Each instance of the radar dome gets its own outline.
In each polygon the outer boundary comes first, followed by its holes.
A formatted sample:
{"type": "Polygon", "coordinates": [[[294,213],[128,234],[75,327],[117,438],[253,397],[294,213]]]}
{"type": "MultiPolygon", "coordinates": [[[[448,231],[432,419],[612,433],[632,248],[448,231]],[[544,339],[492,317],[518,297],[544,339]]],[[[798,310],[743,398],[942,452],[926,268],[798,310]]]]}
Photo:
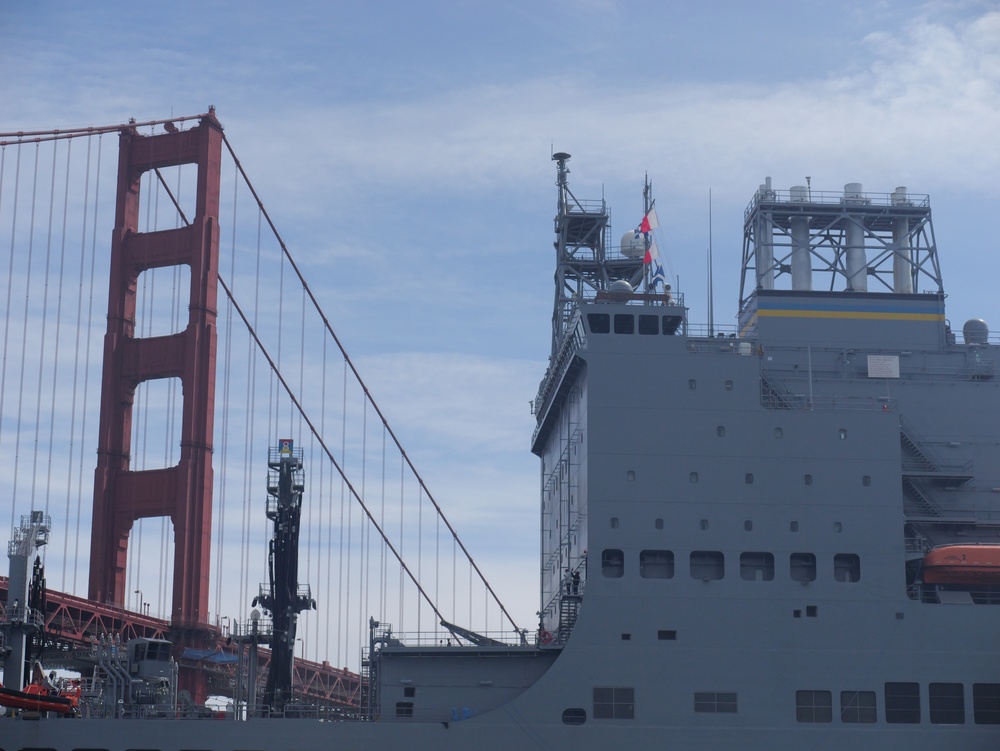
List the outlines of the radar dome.
{"type": "Polygon", "coordinates": [[[645,238],[641,233],[637,236],[634,231],[629,231],[622,235],[620,247],[622,255],[627,258],[631,259],[635,259],[643,257],[646,251],[645,242],[645,238]]]}
{"type": "Polygon", "coordinates": [[[989,328],[986,322],[982,319],[969,319],[963,326],[963,335],[966,344],[987,344],[989,336],[989,328]]]}
{"type": "Polygon", "coordinates": [[[619,279],[612,282],[609,286],[609,291],[615,293],[627,293],[631,294],[634,290],[632,286],[628,281],[619,279]]]}

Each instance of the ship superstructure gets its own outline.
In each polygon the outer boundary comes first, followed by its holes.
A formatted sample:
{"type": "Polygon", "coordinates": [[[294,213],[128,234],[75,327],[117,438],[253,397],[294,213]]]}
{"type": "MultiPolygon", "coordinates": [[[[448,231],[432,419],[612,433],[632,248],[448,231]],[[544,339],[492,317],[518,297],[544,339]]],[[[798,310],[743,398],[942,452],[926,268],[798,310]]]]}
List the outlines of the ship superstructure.
{"type": "Polygon", "coordinates": [[[686,305],[655,274],[655,207],[647,184],[646,217],[613,246],[605,203],[578,201],[568,189],[568,153],[554,154],[557,168],[556,285],[550,362],[533,404],[537,422],[530,448],[541,460],[539,625],[535,634],[508,644],[457,629],[455,644],[408,641],[373,615],[367,654],[368,704],[354,716],[240,719],[224,722],[74,720],[1,723],[3,749],[76,748],[84,732],[90,746],[110,749],[238,749],[327,748],[396,750],[680,748],[690,751],[790,748],[863,751],[953,749],[984,751],[1000,745],[1000,537],[1000,389],[994,369],[999,347],[983,322],[971,321],[956,335],[947,320],[928,197],[897,190],[870,194],[853,182],[836,194],[760,186],[746,210],[738,326],[721,333],[689,324],[686,305]]]}

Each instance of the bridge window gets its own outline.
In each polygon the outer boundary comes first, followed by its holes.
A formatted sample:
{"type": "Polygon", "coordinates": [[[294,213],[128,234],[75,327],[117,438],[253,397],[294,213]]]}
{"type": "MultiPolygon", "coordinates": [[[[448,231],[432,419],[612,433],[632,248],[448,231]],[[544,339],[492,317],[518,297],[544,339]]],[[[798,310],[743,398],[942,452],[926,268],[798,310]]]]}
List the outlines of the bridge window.
{"type": "Polygon", "coordinates": [[[770,581],[774,579],[774,559],[773,554],[766,552],[743,552],[740,558],[740,571],[742,579],[750,581],[770,581]]]}
{"type": "Polygon", "coordinates": [[[633,334],[635,330],[635,319],[633,315],[629,314],[614,314],[614,334],[633,334]]]}
{"type": "Polygon", "coordinates": [[[691,578],[705,580],[721,580],[724,576],[724,556],[722,552],[716,551],[693,551],[690,555],[690,566],[691,578]]]}
{"type": "Polygon", "coordinates": [[[965,720],[964,707],[964,692],[962,683],[930,683],[928,687],[929,697],[929,716],[931,724],[964,724],[965,720]]]}
{"type": "Polygon", "coordinates": [[[831,691],[801,690],[796,692],[796,718],[798,722],[809,723],[832,723],[832,696],[831,691]]]}
{"type": "Polygon", "coordinates": [[[587,315],[589,329],[592,334],[605,334],[610,333],[610,318],[609,314],[603,313],[592,313],[587,315]]]}
{"type": "Polygon", "coordinates": [[[662,550],[643,550],[640,554],[640,574],[641,578],[662,579],[668,579],[674,577],[674,555],[672,551],[662,550]]]}
{"type": "Polygon", "coordinates": [[[1000,683],[975,683],[973,687],[973,698],[974,720],[975,724],[985,724],[1000,725],[1000,683]]]}
{"type": "Polygon", "coordinates": [[[737,713],[737,694],[734,692],[695,692],[694,697],[694,711],[697,713],[737,713]]]}
{"type": "Polygon", "coordinates": [[[918,724],[920,720],[920,695],[919,684],[915,682],[887,682],[884,687],[885,693],[885,704],[886,722],[893,724],[918,724]]]}
{"type": "Polygon", "coordinates": [[[597,719],[634,719],[634,688],[628,687],[593,687],[593,716],[597,719]]]}
{"type": "Polygon", "coordinates": [[[569,725],[581,725],[585,723],[587,719],[587,714],[584,708],[566,708],[562,714],[562,723],[569,725]]]}
{"type": "Polygon", "coordinates": [[[624,559],[623,552],[618,549],[607,549],[602,552],[602,572],[605,578],[622,578],[624,571],[624,559]]]}
{"type": "Polygon", "coordinates": [[[659,317],[655,315],[638,315],[638,333],[641,335],[657,335],[659,332],[659,317]]]}
{"type": "Polygon", "coordinates": [[[871,724],[876,722],[876,694],[872,691],[841,691],[841,721],[845,723],[852,723],[871,724]]]}
{"type": "Polygon", "coordinates": [[[790,557],[790,576],[793,581],[806,582],[816,581],[816,558],[814,554],[810,553],[793,553],[790,557]]]}
{"type": "Polygon", "coordinates": [[[836,581],[841,582],[858,582],[860,579],[860,559],[858,555],[854,554],[836,554],[834,558],[834,576],[836,581]]]}

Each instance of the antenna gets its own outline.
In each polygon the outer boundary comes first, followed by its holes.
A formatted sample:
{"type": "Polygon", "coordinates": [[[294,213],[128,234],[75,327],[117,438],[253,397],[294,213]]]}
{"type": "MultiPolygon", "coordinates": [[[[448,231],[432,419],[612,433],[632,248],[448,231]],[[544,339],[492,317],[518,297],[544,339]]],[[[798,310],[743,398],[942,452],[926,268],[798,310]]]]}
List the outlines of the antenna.
{"type": "Polygon", "coordinates": [[[709,232],[708,255],[708,321],[709,337],[714,336],[714,297],[713,262],[712,231],[712,190],[710,187],[709,194],[709,232]]]}

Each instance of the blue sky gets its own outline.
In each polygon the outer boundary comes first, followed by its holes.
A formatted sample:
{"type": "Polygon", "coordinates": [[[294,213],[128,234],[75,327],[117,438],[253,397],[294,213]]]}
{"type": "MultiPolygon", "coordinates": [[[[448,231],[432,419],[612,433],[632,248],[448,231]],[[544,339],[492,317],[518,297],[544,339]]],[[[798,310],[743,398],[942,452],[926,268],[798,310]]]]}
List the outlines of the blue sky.
{"type": "Polygon", "coordinates": [[[744,208],[765,176],[782,190],[811,178],[813,189],[837,191],[850,181],[881,193],[901,185],[930,195],[950,317],[956,328],[973,316],[1000,327],[995,236],[988,229],[1000,195],[1000,5],[995,2],[642,2],[538,0],[531,2],[243,2],[99,3],[5,0],[0,18],[0,132],[107,124],[199,113],[211,104],[296,258],[303,263],[339,334],[445,508],[467,524],[458,528],[524,626],[537,608],[537,464],[526,448],[534,422],[528,410],[548,355],[552,294],[554,189],[553,149],[572,153],[570,185],[579,198],[608,198],[615,238],[640,220],[642,176],[652,179],[670,278],[686,295],[693,322],[706,322],[709,191],[712,197],[716,324],[735,323],[744,208]]]}

